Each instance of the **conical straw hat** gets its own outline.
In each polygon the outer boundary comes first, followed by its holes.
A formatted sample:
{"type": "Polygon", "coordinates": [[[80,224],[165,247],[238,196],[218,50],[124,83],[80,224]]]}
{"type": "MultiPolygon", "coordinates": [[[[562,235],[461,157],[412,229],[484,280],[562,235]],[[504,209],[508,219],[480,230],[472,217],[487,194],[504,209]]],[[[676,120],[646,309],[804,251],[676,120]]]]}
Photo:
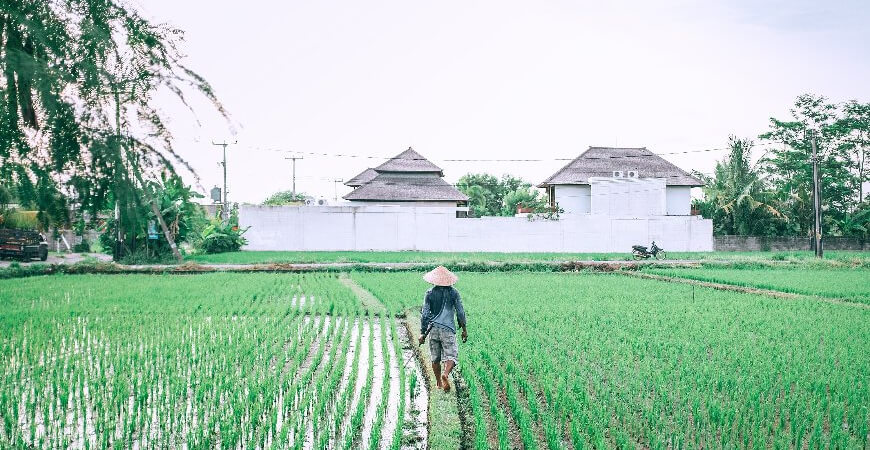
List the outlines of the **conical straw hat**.
{"type": "Polygon", "coordinates": [[[454,284],[458,281],[458,277],[442,265],[423,275],[424,280],[429,283],[438,286],[450,286],[454,284]]]}

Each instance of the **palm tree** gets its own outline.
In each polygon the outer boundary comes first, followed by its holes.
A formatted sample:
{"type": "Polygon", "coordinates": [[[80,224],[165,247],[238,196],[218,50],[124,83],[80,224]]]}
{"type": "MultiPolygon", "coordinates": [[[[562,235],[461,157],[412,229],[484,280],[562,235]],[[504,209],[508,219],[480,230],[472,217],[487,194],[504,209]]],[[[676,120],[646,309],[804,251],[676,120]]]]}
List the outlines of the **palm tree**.
{"type": "Polygon", "coordinates": [[[742,139],[729,135],[729,145],[730,153],[721,161],[717,162],[713,177],[699,173],[695,173],[705,184],[703,189],[705,198],[701,203],[701,209],[713,218],[715,233],[745,235],[771,234],[779,224],[787,220],[776,206],[774,196],[767,186],[758,164],[751,161],[751,151],[754,143],[749,139],[742,139]]]}

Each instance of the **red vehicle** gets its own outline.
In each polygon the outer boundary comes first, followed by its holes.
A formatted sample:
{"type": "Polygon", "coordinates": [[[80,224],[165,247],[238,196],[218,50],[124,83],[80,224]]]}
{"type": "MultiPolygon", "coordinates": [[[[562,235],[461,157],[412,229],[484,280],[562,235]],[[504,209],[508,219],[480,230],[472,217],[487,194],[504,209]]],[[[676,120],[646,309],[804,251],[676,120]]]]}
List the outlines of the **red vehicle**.
{"type": "Polygon", "coordinates": [[[33,231],[10,229],[0,229],[0,258],[5,257],[10,257],[25,261],[37,258],[42,261],[46,261],[48,256],[48,245],[41,233],[33,231]]]}

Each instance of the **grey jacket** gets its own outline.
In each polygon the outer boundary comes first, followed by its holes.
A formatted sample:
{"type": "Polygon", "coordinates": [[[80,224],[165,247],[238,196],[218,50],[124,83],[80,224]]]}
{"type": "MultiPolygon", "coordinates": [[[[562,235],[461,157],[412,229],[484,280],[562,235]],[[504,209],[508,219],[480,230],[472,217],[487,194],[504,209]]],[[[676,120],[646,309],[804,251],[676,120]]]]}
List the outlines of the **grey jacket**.
{"type": "Polygon", "coordinates": [[[466,325],[466,317],[459,292],[451,286],[435,286],[426,292],[423,307],[421,313],[421,334],[425,333],[430,323],[450,330],[455,332],[456,328],[454,321],[454,314],[460,326],[466,325]]]}

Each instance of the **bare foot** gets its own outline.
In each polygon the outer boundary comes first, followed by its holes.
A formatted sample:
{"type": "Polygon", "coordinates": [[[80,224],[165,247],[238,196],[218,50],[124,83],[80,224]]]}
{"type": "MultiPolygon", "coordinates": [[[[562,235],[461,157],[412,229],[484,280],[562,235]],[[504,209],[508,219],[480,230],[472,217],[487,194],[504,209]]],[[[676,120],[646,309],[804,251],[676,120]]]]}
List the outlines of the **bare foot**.
{"type": "Polygon", "coordinates": [[[450,392],[451,388],[448,377],[447,375],[442,375],[441,380],[441,387],[442,385],[445,392],[450,392]]]}

